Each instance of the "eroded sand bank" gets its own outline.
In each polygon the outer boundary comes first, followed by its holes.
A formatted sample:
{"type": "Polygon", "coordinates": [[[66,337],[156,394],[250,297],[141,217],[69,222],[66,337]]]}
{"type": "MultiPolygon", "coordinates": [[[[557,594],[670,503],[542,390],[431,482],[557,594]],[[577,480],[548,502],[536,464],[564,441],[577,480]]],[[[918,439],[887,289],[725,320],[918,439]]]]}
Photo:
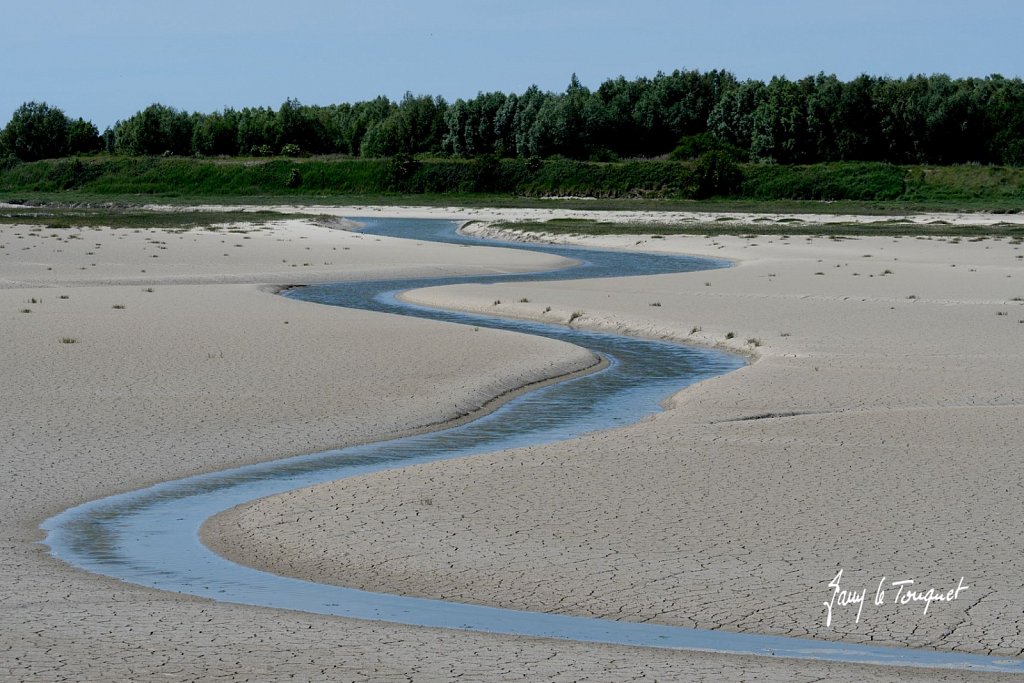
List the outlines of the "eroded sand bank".
{"type": "MultiPolygon", "coordinates": [[[[181,233],[0,228],[0,337],[3,347],[0,426],[4,492],[0,562],[0,679],[13,681],[234,680],[318,679],[351,680],[777,680],[966,680],[965,674],[880,669],[599,646],[401,627],[222,604],[140,588],[84,573],[51,558],[40,544],[39,521],[75,503],[184,475],[384,436],[452,417],[511,386],[587,363],[590,356],[553,342],[331,309],[273,297],[258,286],[403,273],[474,272],[554,266],[546,257],[405,244],[290,223],[259,231],[181,233]]],[[[571,494],[597,510],[604,492],[579,489],[571,494]]],[[[502,522],[527,531],[536,523],[525,512],[502,522]]],[[[500,468],[481,483],[495,494],[504,477],[500,468]]],[[[398,484],[398,505],[423,471],[398,484]]],[[[393,539],[355,536],[382,551],[393,539]]],[[[382,478],[369,486],[391,486],[382,478]]]]}

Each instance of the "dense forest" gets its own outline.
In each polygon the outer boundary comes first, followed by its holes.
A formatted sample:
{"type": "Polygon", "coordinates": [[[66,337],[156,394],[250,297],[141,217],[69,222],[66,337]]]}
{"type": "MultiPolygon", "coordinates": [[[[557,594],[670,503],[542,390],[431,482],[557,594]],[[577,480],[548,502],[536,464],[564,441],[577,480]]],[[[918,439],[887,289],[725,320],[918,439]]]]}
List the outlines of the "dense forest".
{"type": "Polygon", "coordinates": [[[712,154],[739,162],[802,164],[839,161],[874,161],[895,164],[965,164],[1024,165],[1024,81],[996,76],[960,79],[937,75],[896,79],[863,75],[847,82],[823,73],[796,81],[777,76],[770,81],[739,80],[726,71],[676,71],[651,77],[609,79],[592,91],[573,78],[564,93],[543,92],[534,86],[519,94],[487,93],[449,103],[440,97],[407,95],[398,103],[383,97],[352,104],[309,106],[290,99],[277,108],[243,108],[205,114],[154,104],[101,132],[93,124],[43,103],[22,104],[0,134],[0,157],[11,163],[100,152],[132,156],[190,156],[195,157],[341,155],[375,158],[409,155],[466,158],[482,157],[603,161],[651,158],[689,160],[712,154]]]}

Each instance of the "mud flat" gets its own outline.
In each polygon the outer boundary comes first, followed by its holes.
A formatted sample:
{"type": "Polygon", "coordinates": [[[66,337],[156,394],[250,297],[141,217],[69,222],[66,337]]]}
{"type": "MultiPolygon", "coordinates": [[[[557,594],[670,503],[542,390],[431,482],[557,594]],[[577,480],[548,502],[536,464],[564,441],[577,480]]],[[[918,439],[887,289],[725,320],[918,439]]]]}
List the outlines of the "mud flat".
{"type": "Polygon", "coordinates": [[[1024,315],[1019,246],[1007,240],[739,238],[572,238],[587,245],[680,252],[736,259],[735,269],[619,280],[452,287],[413,291],[405,297],[417,303],[544,320],[563,320],[581,310],[573,324],[728,347],[753,355],[751,367],[681,392],[671,410],[637,426],[559,444],[384,473],[278,496],[224,514],[207,528],[210,541],[237,561],[291,575],[369,589],[515,608],[711,628],[1019,656],[1023,574],[1017,569],[1021,467],[1013,452],[1021,437],[1024,315]],[[834,604],[831,626],[825,624],[832,580],[842,568],[841,588],[869,592],[864,609],[834,604]],[[969,585],[950,602],[896,604],[900,582],[913,579],[913,590],[942,592],[969,585]],[[881,581],[887,596],[879,606],[872,602],[881,581]]]}
{"type": "MultiPolygon", "coordinates": [[[[572,347],[480,330],[341,311],[271,296],[264,287],[395,273],[493,272],[496,269],[533,270],[558,264],[547,257],[406,244],[292,222],[235,231],[34,230],[17,226],[0,227],[0,462],[5,490],[0,538],[0,681],[275,680],[1010,680],[1010,678],[609,647],[412,628],[223,604],[136,587],[81,572],[49,557],[37,525],[70,505],[180,476],[397,434],[456,416],[501,393],[504,388],[591,362],[572,347]]],[[[515,497],[524,489],[521,476],[501,476],[502,467],[479,478],[511,505],[501,523],[507,533],[535,524],[515,497]],[[520,480],[520,489],[500,492],[502,479],[520,480]]],[[[571,516],[627,501],[632,481],[617,483],[610,504],[584,476],[564,500],[571,516]]],[[[986,378],[968,378],[961,357],[950,358],[948,400],[986,378]]],[[[699,409],[716,383],[697,388],[681,403],[693,407],[687,423],[706,421],[699,409]]],[[[355,486],[401,486],[388,493],[397,505],[411,490],[408,483],[361,479],[355,486]]],[[[974,534],[982,524],[969,520],[978,504],[995,504],[992,524],[1001,510],[996,488],[982,502],[971,500],[966,524],[974,534]]],[[[811,608],[824,597],[814,564],[796,558],[800,570],[815,574],[811,608]]],[[[1016,475],[1004,462],[998,480],[1006,488],[1016,475]]],[[[392,537],[356,539],[382,549],[392,537]]],[[[989,555],[1016,541],[993,538],[989,555]]],[[[747,412],[748,405],[722,406],[721,413],[747,412]]],[[[431,486],[434,509],[448,504],[431,486]]],[[[826,382],[802,390],[832,394],[826,382]]],[[[982,336],[988,328],[962,331],[965,337],[982,336]]],[[[276,529],[264,529],[260,535],[273,543],[276,529]]],[[[714,330],[711,303],[704,329],[714,330]]],[[[992,378],[1013,385],[1013,375],[992,378]]],[[[994,394],[977,394],[980,406],[994,394]]]]}

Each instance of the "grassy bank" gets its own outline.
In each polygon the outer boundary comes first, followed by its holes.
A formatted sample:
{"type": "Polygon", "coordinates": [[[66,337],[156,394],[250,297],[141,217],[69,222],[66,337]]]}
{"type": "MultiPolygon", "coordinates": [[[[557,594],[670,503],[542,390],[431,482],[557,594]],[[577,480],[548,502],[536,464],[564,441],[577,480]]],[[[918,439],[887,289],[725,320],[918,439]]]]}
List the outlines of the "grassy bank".
{"type": "Polygon", "coordinates": [[[575,205],[584,197],[587,208],[801,211],[888,213],[929,209],[1016,212],[1024,208],[1024,168],[984,166],[923,167],[854,162],[800,166],[743,164],[725,196],[696,201],[702,170],[697,163],[652,160],[609,163],[580,162],[563,159],[540,160],[384,159],[319,158],[299,159],[209,159],[99,156],[15,164],[0,167],[0,200],[20,202],[93,202],[104,201],[182,203],[200,200],[282,203],[398,203],[521,206],[575,205]]]}
{"type": "Polygon", "coordinates": [[[169,211],[147,210],[136,207],[120,207],[112,206],[94,207],[45,205],[47,206],[21,206],[11,209],[0,209],[0,224],[36,226],[52,230],[100,227],[120,229],[156,229],[176,231],[200,228],[213,230],[230,229],[234,226],[260,226],[271,222],[289,219],[313,220],[325,224],[333,224],[338,221],[334,217],[273,211],[169,211]]]}
{"type": "Polygon", "coordinates": [[[634,235],[654,238],[676,234],[715,236],[721,235],[754,236],[763,235],[852,237],[861,236],[925,236],[964,238],[1009,237],[1016,243],[1024,240],[1024,225],[1005,223],[990,225],[952,225],[943,221],[918,223],[881,217],[871,222],[835,222],[822,225],[793,218],[772,221],[755,219],[751,222],[719,221],[693,221],[670,224],[656,223],[629,223],[596,221],[581,219],[551,219],[546,221],[500,222],[497,227],[558,235],[634,235]]]}

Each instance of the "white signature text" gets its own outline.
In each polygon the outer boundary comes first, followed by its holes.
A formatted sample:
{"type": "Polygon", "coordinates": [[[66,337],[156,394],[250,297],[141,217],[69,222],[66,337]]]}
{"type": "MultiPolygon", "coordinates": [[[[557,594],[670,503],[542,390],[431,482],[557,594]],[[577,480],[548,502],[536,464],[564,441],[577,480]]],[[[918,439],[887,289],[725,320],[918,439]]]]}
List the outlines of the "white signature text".
{"type": "MultiPolygon", "coordinates": [[[[932,604],[938,602],[951,602],[957,600],[962,592],[967,590],[971,587],[964,584],[964,577],[961,577],[956,587],[945,590],[914,588],[915,581],[911,579],[892,581],[887,585],[884,575],[878,583],[872,602],[876,606],[886,605],[886,592],[896,589],[891,604],[899,606],[915,603],[924,603],[923,614],[927,615],[932,604]]],[[[826,627],[831,627],[833,612],[839,608],[856,608],[855,623],[859,623],[867,597],[867,588],[857,589],[846,589],[842,584],[843,569],[840,569],[834,578],[829,582],[828,587],[832,590],[830,600],[823,603],[826,611],[826,627]]]]}

